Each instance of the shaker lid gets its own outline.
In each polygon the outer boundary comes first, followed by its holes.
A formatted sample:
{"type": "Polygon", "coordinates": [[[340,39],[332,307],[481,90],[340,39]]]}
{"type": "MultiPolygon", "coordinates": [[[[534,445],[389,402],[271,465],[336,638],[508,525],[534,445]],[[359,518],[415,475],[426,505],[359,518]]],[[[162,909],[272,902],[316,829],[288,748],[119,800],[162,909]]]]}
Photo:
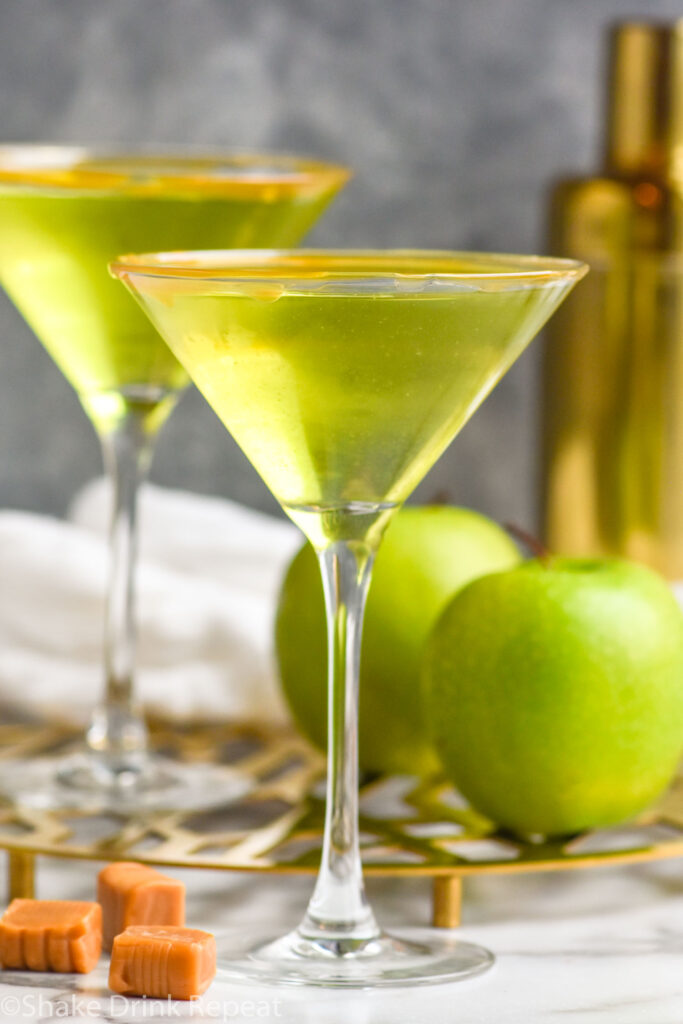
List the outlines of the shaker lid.
{"type": "Polygon", "coordinates": [[[608,169],[614,173],[683,179],[683,19],[671,24],[648,22],[628,22],[616,24],[612,30],[610,43],[609,106],[606,161],[608,169]]]}

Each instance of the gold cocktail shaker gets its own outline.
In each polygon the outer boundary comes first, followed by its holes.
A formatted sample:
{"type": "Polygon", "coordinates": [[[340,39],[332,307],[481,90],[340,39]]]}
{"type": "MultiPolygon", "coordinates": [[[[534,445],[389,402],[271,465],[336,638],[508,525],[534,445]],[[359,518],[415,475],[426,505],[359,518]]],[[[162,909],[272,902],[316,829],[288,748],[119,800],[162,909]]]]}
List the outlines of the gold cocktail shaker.
{"type": "Polygon", "coordinates": [[[609,109],[603,170],[599,176],[561,181],[552,194],[550,244],[554,252],[581,258],[591,265],[591,273],[552,321],[546,333],[542,423],[542,507],[544,539],[551,550],[573,555],[617,554],[641,560],[673,579],[683,580],[683,21],[670,26],[628,23],[617,26],[611,35],[609,109]]]}

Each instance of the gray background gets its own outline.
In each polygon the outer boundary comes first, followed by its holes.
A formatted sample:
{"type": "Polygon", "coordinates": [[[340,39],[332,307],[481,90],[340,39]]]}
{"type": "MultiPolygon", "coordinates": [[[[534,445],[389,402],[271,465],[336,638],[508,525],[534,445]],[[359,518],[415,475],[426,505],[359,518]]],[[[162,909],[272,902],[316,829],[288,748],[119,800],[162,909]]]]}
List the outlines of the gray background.
{"type": "MultiPolygon", "coordinates": [[[[0,0],[0,140],[189,142],[305,151],[352,164],[357,176],[308,239],[315,244],[450,247],[531,251],[542,248],[544,201],[550,179],[571,170],[588,170],[598,162],[604,27],[610,20],[644,15],[668,19],[683,14],[682,3],[642,0],[640,5],[612,0],[0,0]]],[[[0,504],[61,513],[76,489],[100,469],[98,445],[73,393],[6,298],[0,295],[0,504]]],[[[419,489],[421,499],[445,488],[457,501],[523,524],[534,520],[537,345],[522,358],[419,489]]],[[[272,499],[198,393],[188,393],[161,437],[152,476],[160,483],[227,495],[257,507],[273,508],[272,499]]]]}

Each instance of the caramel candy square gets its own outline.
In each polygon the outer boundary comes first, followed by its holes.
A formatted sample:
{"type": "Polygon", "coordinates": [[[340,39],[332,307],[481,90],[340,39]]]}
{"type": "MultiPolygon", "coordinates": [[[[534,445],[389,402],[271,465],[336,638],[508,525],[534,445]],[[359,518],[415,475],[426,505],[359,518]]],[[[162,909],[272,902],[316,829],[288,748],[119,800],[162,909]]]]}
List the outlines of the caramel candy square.
{"type": "Polygon", "coordinates": [[[49,901],[29,899],[14,899],[0,920],[0,963],[3,968],[25,969],[43,971],[88,973],[93,970],[100,956],[102,944],[102,912],[98,903],[71,901],[49,901]]]}
{"type": "Polygon", "coordinates": [[[103,946],[106,951],[111,950],[114,937],[132,925],[165,925],[181,927],[185,924],[185,885],[179,881],[165,876],[151,867],[133,862],[115,862],[103,868],[98,875],[97,898],[102,907],[103,915],[103,946]]]}
{"type": "Polygon", "coordinates": [[[187,1000],[200,995],[208,988],[216,973],[216,948],[214,936],[206,931],[164,926],[131,926],[114,939],[109,976],[109,987],[118,994],[187,1000]]]}

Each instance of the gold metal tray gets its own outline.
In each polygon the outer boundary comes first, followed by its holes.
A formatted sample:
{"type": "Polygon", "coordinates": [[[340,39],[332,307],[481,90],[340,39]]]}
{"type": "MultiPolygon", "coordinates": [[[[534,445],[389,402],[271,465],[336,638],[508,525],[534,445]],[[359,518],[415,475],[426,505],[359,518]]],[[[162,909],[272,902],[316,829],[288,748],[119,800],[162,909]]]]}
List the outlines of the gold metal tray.
{"type": "MultiPolygon", "coordinates": [[[[324,817],[324,758],[294,732],[245,723],[181,727],[153,721],[152,738],[154,749],[186,761],[226,763],[249,775],[253,785],[246,798],[205,812],[149,811],[131,817],[116,813],[35,810],[9,803],[0,804],[0,848],[8,851],[9,896],[32,896],[36,854],[90,860],[133,859],[157,865],[281,873],[314,872],[318,865],[324,817]]],[[[459,923],[463,879],[469,875],[570,869],[683,856],[683,776],[655,808],[626,826],[599,830],[560,842],[527,842],[502,834],[469,807],[444,780],[419,781],[405,777],[384,777],[366,781],[361,788],[361,832],[364,867],[369,874],[433,877],[433,923],[448,928],[459,923]]],[[[3,759],[63,754],[78,745],[79,735],[66,726],[0,725],[0,772],[3,759]]]]}

